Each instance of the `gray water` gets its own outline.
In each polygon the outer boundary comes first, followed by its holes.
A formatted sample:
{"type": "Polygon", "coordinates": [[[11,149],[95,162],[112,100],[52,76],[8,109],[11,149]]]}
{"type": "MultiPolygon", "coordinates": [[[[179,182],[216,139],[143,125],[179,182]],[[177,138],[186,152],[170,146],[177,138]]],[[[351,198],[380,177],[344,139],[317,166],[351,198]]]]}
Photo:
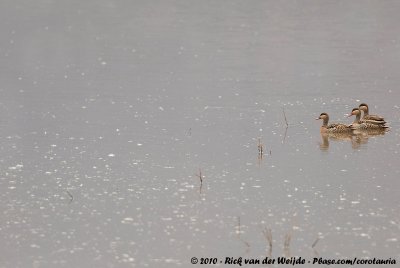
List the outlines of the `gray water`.
{"type": "Polygon", "coordinates": [[[191,267],[190,258],[213,257],[223,261],[225,257],[261,258],[269,255],[268,239],[264,235],[267,229],[272,233],[272,257],[300,256],[309,260],[316,256],[327,258],[393,258],[400,262],[399,142],[400,132],[400,1],[105,1],[23,1],[5,0],[0,3],[0,166],[0,267],[191,267]],[[321,122],[313,120],[322,112],[328,112],[332,121],[350,123],[352,119],[344,117],[362,102],[369,103],[371,112],[384,115],[391,128],[387,134],[323,140],[319,132],[321,122]],[[257,147],[260,139],[264,152],[261,160],[257,147]]]}

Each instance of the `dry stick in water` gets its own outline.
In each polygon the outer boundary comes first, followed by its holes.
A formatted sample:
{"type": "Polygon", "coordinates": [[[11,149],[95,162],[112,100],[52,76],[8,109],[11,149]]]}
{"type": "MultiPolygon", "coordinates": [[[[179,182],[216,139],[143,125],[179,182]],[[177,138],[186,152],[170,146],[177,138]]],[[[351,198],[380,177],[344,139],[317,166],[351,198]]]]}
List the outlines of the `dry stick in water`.
{"type": "Polygon", "coordinates": [[[285,142],[285,141],[287,134],[288,126],[286,126],[283,140],[282,139],[282,144],[286,143],[285,142]]]}
{"type": "Polygon", "coordinates": [[[243,242],[246,246],[247,247],[246,252],[248,252],[250,247],[250,245],[247,241],[243,240],[241,237],[239,238],[241,242],[243,242]]]}
{"type": "Polygon", "coordinates": [[[240,237],[241,230],[240,226],[241,228],[240,221],[240,216],[236,217],[238,218],[238,236],[240,237]]]}
{"type": "Polygon", "coordinates": [[[261,142],[261,138],[258,138],[258,165],[260,166],[262,159],[263,161],[264,148],[262,143],[261,142]]]}
{"type": "Polygon", "coordinates": [[[246,245],[247,249],[246,248],[246,252],[248,252],[250,247],[250,244],[242,238],[241,237],[241,229],[240,216],[236,217],[238,218],[238,228],[237,226],[238,232],[237,230],[238,238],[239,240],[246,245]]]}
{"type": "Polygon", "coordinates": [[[203,181],[203,178],[201,168],[199,168],[199,174],[196,174],[196,175],[200,180],[201,185],[203,181]]]}
{"type": "Polygon", "coordinates": [[[282,107],[284,117],[286,125],[287,128],[289,126],[288,123],[286,116],[284,107],[282,107]]]}
{"type": "Polygon", "coordinates": [[[269,245],[268,256],[270,256],[271,258],[272,254],[272,233],[270,228],[265,227],[265,228],[262,232],[265,238],[268,242],[269,245]]]}
{"type": "Polygon", "coordinates": [[[258,149],[259,155],[262,159],[263,151],[263,144],[261,142],[261,138],[258,138],[258,149]]]}
{"type": "Polygon", "coordinates": [[[292,234],[288,233],[285,235],[284,246],[284,251],[285,257],[290,257],[290,249],[291,235],[292,234]]]}
{"type": "Polygon", "coordinates": [[[67,190],[66,191],[66,192],[70,198],[70,202],[69,202],[70,204],[73,200],[74,199],[72,194],[67,190]]]}
{"type": "Polygon", "coordinates": [[[313,243],[311,247],[312,247],[314,254],[316,257],[319,257],[319,253],[318,252],[315,248],[316,245],[320,239],[318,236],[317,238],[314,243],[313,243]]]}
{"type": "Polygon", "coordinates": [[[282,139],[282,144],[284,144],[286,138],[287,132],[287,130],[289,126],[286,116],[285,110],[283,106],[282,109],[286,125],[286,127],[283,140],[282,139]]]}
{"type": "Polygon", "coordinates": [[[197,174],[195,175],[199,178],[200,182],[200,184],[199,191],[201,195],[203,183],[203,178],[201,168],[199,168],[199,174],[197,174]]]}
{"type": "Polygon", "coordinates": [[[320,239],[318,236],[317,238],[314,243],[313,243],[311,247],[314,248],[319,241],[320,239]]]}

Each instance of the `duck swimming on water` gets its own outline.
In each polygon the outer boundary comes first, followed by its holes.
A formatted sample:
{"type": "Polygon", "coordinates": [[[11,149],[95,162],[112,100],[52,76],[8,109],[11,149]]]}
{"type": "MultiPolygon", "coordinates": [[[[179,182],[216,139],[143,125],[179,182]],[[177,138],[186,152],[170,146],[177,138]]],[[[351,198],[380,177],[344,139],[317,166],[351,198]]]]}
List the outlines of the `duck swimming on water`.
{"type": "Polygon", "coordinates": [[[383,117],[382,117],[378,115],[370,115],[369,112],[369,108],[367,104],[366,103],[362,103],[359,105],[359,109],[364,112],[364,114],[362,118],[362,120],[365,120],[369,122],[367,123],[378,124],[384,124],[386,123],[383,117]]]}
{"type": "Polygon", "coordinates": [[[329,120],[329,116],[326,112],[320,114],[320,115],[316,120],[322,119],[323,121],[323,123],[320,129],[320,132],[323,133],[350,133],[352,132],[352,128],[348,125],[347,125],[340,123],[333,123],[328,125],[329,120]]]}
{"type": "Polygon", "coordinates": [[[352,124],[349,127],[353,130],[385,130],[390,127],[385,125],[385,121],[380,122],[382,123],[375,122],[371,122],[371,120],[369,120],[361,119],[361,110],[358,108],[354,108],[350,114],[349,113],[348,117],[355,115],[356,117],[352,124]]]}

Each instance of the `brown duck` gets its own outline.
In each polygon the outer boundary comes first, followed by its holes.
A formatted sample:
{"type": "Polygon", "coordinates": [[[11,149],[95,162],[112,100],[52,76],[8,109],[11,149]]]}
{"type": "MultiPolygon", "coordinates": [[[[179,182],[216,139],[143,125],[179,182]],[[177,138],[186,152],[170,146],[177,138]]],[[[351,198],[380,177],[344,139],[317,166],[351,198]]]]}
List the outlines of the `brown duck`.
{"type": "Polygon", "coordinates": [[[377,124],[384,124],[386,123],[383,117],[382,117],[378,115],[370,115],[369,112],[369,108],[367,104],[365,103],[363,103],[359,105],[359,109],[364,112],[362,119],[363,120],[367,121],[368,123],[377,124]]]}
{"type": "Polygon", "coordinates": [[[340,123],[333,123],[328,125],[329,119],[329,115],[326,113],[321,113],[320,115],[316,120],[322,119],[323,121],[323,123],[320,129],[320,132],[323,133],[350,133],[352,132],[352,128],[348,125],[347,125],[340,123]]]}
{"type": "Polygon", "coordinates": [[[387,123],[383,121],[383,123],[372,123],[370,122],[372,121],[368,120],[361,119],[361,110],[358,108],[354,108],[350,114],[347,116],[350,117],[354,115],[356,116],[356,117],[352,124],[349,127],[354,130],[384,130],[388,128],[389,127],[384,124],[387,123]]]}

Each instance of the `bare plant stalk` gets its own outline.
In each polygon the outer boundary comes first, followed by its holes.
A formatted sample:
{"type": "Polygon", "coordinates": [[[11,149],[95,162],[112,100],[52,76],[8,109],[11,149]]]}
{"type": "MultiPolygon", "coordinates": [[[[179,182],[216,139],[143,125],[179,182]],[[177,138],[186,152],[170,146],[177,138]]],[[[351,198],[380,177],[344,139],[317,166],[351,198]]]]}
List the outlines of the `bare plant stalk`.
{"type": "Polygon", "coordinates": [[[66,192],[70,198],[70,204],[73,200],[74,199],[72,194],[67,190],[66,191],[66,192]]]}
{"type": "Polygon", "coordinates": [[[261,162],[263,159],[264,151],[264,147],[261,141],[261,138],[258,138],[258,164],[260,167],[261,162]]]}
{"type": "Polygon", "coordinates": [[[317,238],[314,242],[311,247],[314,248],[319,241],[320,239],[318,236],[317,238]]]}
{"type": "Polygon", "coordinates": [[[241,241],[245,244],[247,248],[250,248],[250,244],[246,241],[240,238],[241,241]]]}
{"type": "Polygon", "coordinates": [[[201,169],[199,167],[199,178],[202,184],[203,181],[203,178],[201,169]]]}
{"type": "Polygon", "coordinates": [[[260,156],[264,155],[263,154],[264,149],[263,148],[263,144],[261,142],[261,138],[258,138],[258,151],[260,156]]]}
{"type": "Polygon", "coordinates": [[[199,174],[196,174],[194,175],[198,177],[200,181],[199,192],[201,195],[202,191],[203,181],[203,177],[201,168],[199,168],[199,174]]]}
{"type": "Polygon", "coordinates": [[[199,168],[199,174],[196,174],[196,175],[200,180],[201,185],[203,181],[203,178],[201,168],[199,168]]]}
{"type": "Polygon", "coordinates": [[[316,248],[315,247],[318,242],[320,239],[318,236],[317,238],[314,242],[311,247],[312,247],[313,251],[315,257],[319,257],[319,254],[316,248]]]}
{"type": "Polygon", "coordinates": [[[284,107],[282,107],[284,117],[287,128],[289,126],[288,123],[286,116],[284,107]]]}
{"type": "Polygon", "coordinates": [[[239,215],[238,217],[238,236],[240,236],[241,230],[240,217],[239,215]]]}
{"type": "Polygon", "coordinates": [[[272,245],[273,247],[272,240],[272,233],[270,228],[265,227],[264,231],[263,229],[262,232],[263,234],[268,243],[269,247],[268,252],[268,256],[272,256],[272,245]]]}
{"type": "Polygon", "coordinates": [[[282,145],[283,143],[284,145],[285,141],[287,135],[287,131],[288,127],[286,127],[285,130],[284,137],[282,141],[282,145]]]}
{"type": "Polygon", "coordinates": [[[283,113],[286,126],[286,127],[283,140],[282,139],[282,144],[286,143],[285,142],[286,137],[287,133],[287,130],[289,126],[286,115],[285,110],[285,109],[283,106],[282,109],[283,113]]]}
{"type": "Polygon", "coordinates": [[[285,257],[290,257],[290,249],[291,235],[292,234],[288,233],[285,235],[284,246],[284,251],[285,257]]]}
{"type": "Polygon", "coordinates": [[[245,243],[246,249],[247,247],[246,251],[247,253],[250,249],[250,244],[241,237],[241,225],[240,216],[237,217],[238,221],[238,225],[237,230],[238,238],[244,245],[245,243]]]}

